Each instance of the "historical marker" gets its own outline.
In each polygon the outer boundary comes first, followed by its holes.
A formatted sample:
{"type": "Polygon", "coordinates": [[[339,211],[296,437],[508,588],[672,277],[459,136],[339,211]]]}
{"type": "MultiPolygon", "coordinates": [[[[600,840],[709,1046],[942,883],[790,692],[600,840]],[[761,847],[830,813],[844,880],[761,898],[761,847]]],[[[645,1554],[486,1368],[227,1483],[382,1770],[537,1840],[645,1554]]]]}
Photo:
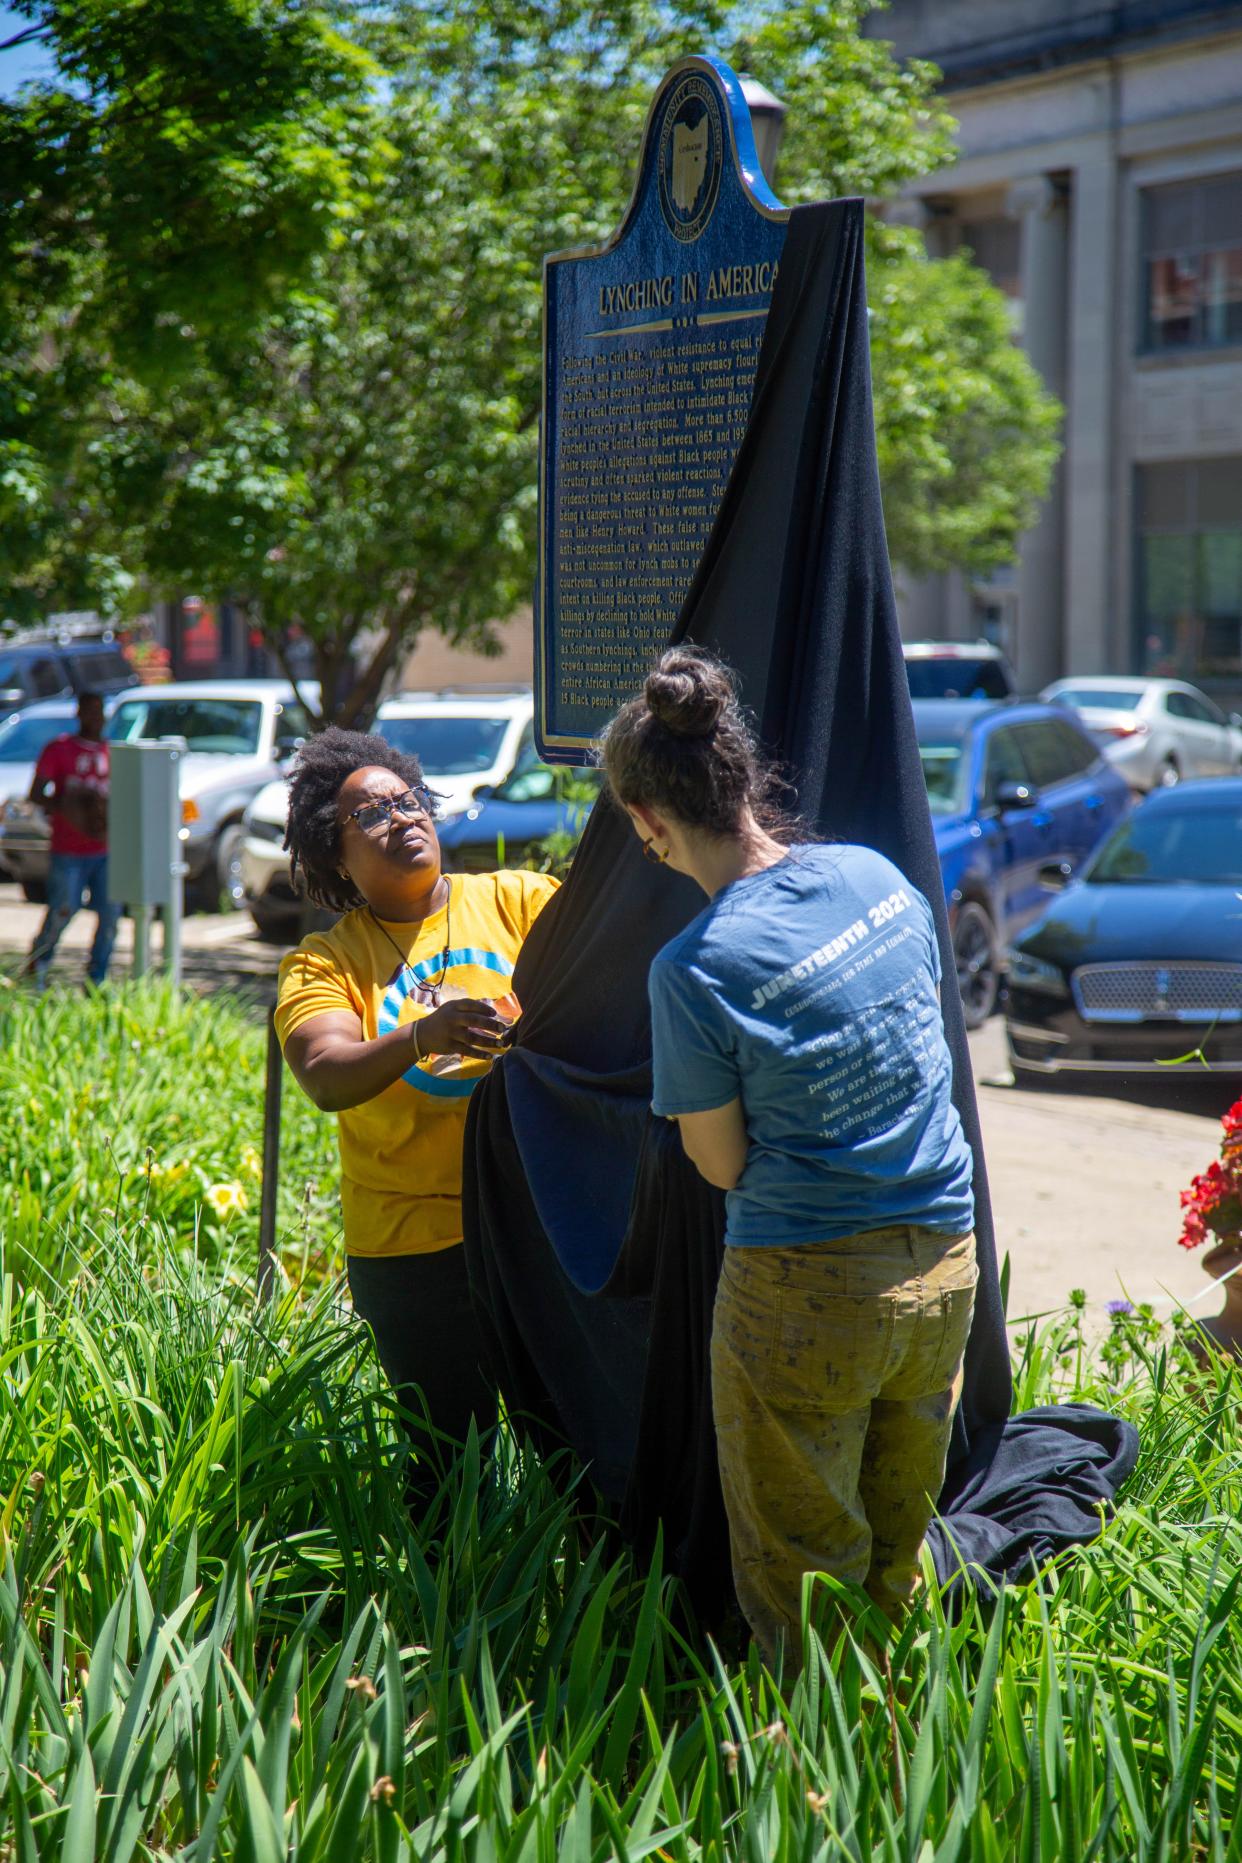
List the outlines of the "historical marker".
{"type": "Polygon", "coordinates": [[[736,74],[712,59],[693,57],[674,65],[661,86],[648,117],[633,198],[619,231],[602,248],[550,255],[544,263],[544,377],[535,645],[537,746],[547,762],[576,763],[621,702],[633,693],[667,640],[712,528],[747,422],[754,373],[789,218],[760,172],[748,110],[736,74]]]}

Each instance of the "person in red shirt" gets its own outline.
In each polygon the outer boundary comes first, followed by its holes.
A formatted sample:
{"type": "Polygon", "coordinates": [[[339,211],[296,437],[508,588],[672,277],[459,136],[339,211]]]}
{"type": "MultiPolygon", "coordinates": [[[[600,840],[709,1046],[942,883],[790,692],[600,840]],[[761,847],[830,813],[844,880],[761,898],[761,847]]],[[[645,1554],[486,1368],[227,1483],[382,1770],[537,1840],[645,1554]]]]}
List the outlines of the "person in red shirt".
{"type": "Polygon", "coordinates": [[[29,800],[49,813],[51,824],[48,911],[33,945],[26,971],[44,988],[53,954],[66,926],[87,901],[97,916],[97,928],[88,964],[88,980],[97,986],[105,980],[122,908],[107,897],[107,820],[109,777],[109,747],[104,738],[104,705],[98,693],[85,692],[79,696],[77,732],[53,739],[39,756],[29,800]]]}

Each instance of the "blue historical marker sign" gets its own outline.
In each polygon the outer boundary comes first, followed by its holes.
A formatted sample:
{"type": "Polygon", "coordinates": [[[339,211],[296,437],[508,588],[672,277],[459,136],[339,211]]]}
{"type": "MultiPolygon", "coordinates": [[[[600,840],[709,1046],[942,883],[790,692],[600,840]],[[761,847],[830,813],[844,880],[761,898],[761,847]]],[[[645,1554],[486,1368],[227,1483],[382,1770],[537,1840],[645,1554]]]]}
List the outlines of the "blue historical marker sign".
{"type": "Polygon", "coordinates": [[[660,87],[648,118],[634,195],[619,231],[601,248],[548,256],[544,284],[544,379],[535,642],[538,752],[549,762],[576,763],[619,704],[635,690],[667,639],[715,519],[746,425],[754,374],[789,217],[763,179],[740,83],[728,66],[696,56],[675,64],[660,87]]]}

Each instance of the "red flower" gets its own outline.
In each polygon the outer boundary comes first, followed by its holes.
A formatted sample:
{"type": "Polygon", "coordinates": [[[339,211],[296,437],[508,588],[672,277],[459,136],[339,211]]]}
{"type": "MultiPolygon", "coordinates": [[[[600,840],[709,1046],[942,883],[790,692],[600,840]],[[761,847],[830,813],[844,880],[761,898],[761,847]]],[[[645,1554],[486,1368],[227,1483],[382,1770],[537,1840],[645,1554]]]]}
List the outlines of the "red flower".
{"type": "Polygon", "coordinates": [[[1179,1195],[1184,1216],[1180,1245],[1189,1249],[1202,1245],[1207,1239],[1209,1232],[1222,1239],[1233,1239],[1242,1236],[1242,1142],[1242,1099],[1223,1116],[1222,1123],[1225,1135],[1222,1145],[1223,1164],[1220,1160],[1213,1161],[1204,1172],[1194,1177],[1189,1187],[1179,1195]]]}

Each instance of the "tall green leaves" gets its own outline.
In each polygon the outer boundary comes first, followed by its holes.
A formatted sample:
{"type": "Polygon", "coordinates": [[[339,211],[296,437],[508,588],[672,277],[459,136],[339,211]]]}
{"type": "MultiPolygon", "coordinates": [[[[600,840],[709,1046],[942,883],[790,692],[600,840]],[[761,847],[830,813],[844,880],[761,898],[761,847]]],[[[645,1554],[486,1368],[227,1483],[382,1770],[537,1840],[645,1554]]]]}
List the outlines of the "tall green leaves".
{"type": "MultiPolygon", "coordinates": [[[[172,1255],[137,1264],[123,1240],[61,1283],[29,1280],[19,1251],[0,1274],[0,1850],[18,1860],[253,1859],[255,1863],[476,1863],[567,1858],[729,1863],[1234,1863],[1242,1843],[1236,1793],[1242,1762],[1242,1468],[1236,1372],[1221,1365],[1196,1388],[1184,1359],[1137,1363],[1112,1395],[1088,1368],[1079,1395],[1123,1404],[1143,1426],[1146,1449],[1133,1492],[1098,1544],[1025,1589],[948,1610],[933,1588],[895,1632],[845,1588],[822,1583],[796,1682],[711,1647],[656,1566],[643,1576],[591,1514],[589,1483],[567,1463],[547,1468],[508,1431],[490,1448],[473,1437],[423,1518],[405,1515],[401,1433],[365,1342],[331,1287],[257,1311],[248,1292],[172,1255]]],[[[1073,1357],[1050,1351],[1035,1399],[1056,1396],[1073,1357]]]]}

